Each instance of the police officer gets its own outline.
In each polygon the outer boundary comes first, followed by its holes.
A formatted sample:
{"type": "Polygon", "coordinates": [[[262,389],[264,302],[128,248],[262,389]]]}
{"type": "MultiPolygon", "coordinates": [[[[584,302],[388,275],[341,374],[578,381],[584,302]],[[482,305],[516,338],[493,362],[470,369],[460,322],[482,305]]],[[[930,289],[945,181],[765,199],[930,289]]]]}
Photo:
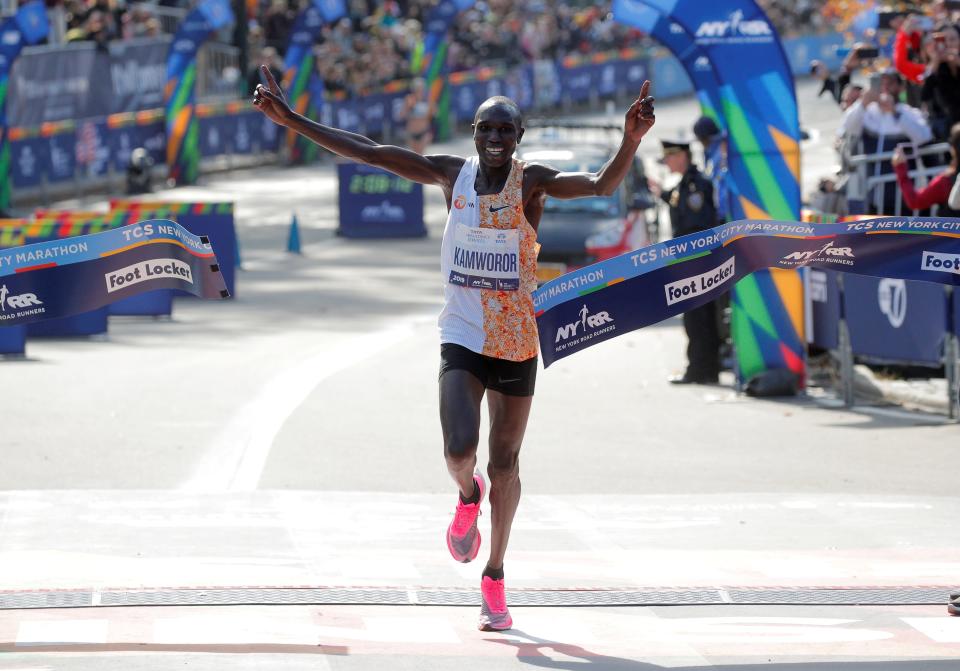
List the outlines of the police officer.
{"type": "MultiPolygon", "coordinates": [[[[726,223],[734,219],[733,205],[729,183],[729,172],[727,160],[727,146],[726,135],[710,116],[702,116],[694,123],[693,132],[703,149],[704,159],[703,174],[711,181],[714,191],[714,203],[716,207],[718,224],[726,223]]],[[[721,369],[730,369],[733,365],[734,355],[732,343],[730,339],[730,295],[726,293],[715,299],[718,322],[718,332],[720,340],[721,369]]]]}
{"type": "MultiPolygon", "coordinates": [[[[660,192],[660,198],[670,206],[670,218],[674,238],[712,228],[718,224],[718,218],[713,185],[697,168],[692,161],[689,143],[678,140],[661,140],[663,147],[663,162],[671,172],[682,175],[680,182],[672,189],[660,192]]],[[[691,310],[683,314],[683,321],[688,340],[687,354],[688,362],[686,372],[681,376],[671,378],[671,382],[677,384],[717,384],[720,369],[718,317],[716,303],[712,301],[702,306],[691,310]]],[[[651,184],[654,190],[658,189],[657,184],[651,184]]]]}
{"type": "Polygon", "coordinates": [[[724,135],[713,119],[707,116],[702,116],[695,123],[693,129],[694,134],[702,146],[704,155],[704,167],[703,174],[713,183],[714,193],[714,202],[717,211],[718,223],[723,223],[732,220],[732,206],[730,202],[730,191],[728,185],[729,174],[727,165],[726,146],[724,135]]]}

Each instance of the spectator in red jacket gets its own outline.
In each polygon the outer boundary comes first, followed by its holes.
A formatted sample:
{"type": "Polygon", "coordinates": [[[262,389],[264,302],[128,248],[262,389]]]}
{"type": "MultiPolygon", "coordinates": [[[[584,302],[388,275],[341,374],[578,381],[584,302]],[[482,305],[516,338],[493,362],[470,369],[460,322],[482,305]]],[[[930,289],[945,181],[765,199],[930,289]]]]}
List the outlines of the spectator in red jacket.
{"type": "Polygon", "coordinates": [[[922,84],[927,67],[924,61],[925,54],[923,49],[924,31],[921,24],[925,17],[915,14],[910,14],[902,23],[896,34],[893,55],[893,63],[896,69],[910,82],[916,84],[922,84]]]}
{"type": "Polygon", "coordinates": [[[947,205],[951,190],[956,180],[960,150],[960,122],[951,128],[949,139],[951,161],[944,171],[938,175],[924,188],[917,190],[908,174],[907,157],[899,146],[895,151],[891,159],[904,200],[909,208],[915,210],[924,210],[936,205],[941,205],[940,214],[943,215],[947,205]]]}

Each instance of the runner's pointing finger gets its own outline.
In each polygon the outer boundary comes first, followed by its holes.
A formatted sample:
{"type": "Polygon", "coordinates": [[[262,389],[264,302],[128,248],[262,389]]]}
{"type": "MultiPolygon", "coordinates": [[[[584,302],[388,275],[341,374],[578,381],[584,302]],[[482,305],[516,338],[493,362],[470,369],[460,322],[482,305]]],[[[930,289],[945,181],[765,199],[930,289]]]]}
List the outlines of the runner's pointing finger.
{"type": "Polygon", "coordinates": [[[281,93],[279,86],[269,69],[266,65],[261,65],[261,70],[270,92],[279,96],[281,93]]]}
{"type": "Polygon", "coordinates": [[[646,98],[647,98],[650,86],[650,80],[645,80],[641,88],[638,98],[641,102],[646,98]]]}

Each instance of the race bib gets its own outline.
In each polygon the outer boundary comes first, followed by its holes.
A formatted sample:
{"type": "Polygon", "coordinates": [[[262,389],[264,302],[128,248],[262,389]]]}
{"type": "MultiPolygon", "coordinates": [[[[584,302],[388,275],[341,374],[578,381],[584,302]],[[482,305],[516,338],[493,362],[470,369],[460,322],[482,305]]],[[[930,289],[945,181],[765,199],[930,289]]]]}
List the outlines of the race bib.
{"type": "Polygon", "coordinates": [[[469,288],[505,291],[515,291],[519,289],[519,232],[515,229],[478,228],[458,225],[455,234],[453,256],[449,283],[469,288]]]}

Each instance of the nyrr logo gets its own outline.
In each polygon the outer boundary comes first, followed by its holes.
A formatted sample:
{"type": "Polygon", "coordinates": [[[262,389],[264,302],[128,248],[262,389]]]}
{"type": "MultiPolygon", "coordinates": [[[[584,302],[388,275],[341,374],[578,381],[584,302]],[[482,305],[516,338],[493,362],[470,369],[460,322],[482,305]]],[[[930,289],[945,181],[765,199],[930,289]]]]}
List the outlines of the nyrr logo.
{"type": "Polygon", "coordinates": [[[821,260],[830,263],[837,263],[845,265],[854,265],[850,259],[854,259],[855,255],[850,247],[834,247],[834,242],[832,241],[819,249],[808,251],[798,251],[789,254],[782,258],[786,265],[800,265],[808,262],[821,260]]]}
{"type": "Polygon", "coordinates": [[[881,280],[878,289],[878,302],[881,312],[886,315],[891,325],[898,329],[903,325],[907,312],[907,292],[905,280],[899,279],[892,279],[886,278],[881,280]]]}
{"type": "Polygon", "coordinates": [[[460,195],[455,199],[454,204],[455,209],[463,209],[466,205],[466,198],[464,195],[460,195]]]}
{"type": "Polygon", "coordinates": [[[960,255],[953,255],[924,251],[922,257],[921,268],[922,270],[960,274],[960,255]]]}
{"type": "Polygon", "coordinates": [[[726,40],[733,41],[768,41],[773,39],[773,32],[767,21],[760,19],[745,21],[742,10],[737,10],[731,14],[728,21],[708,21],[701,23],[696,32],[697,42],[705,42],[726,40]]]}
{"type": "Polygon", "coordinates": [[[385,221],[400,222],[404,220],[405,214],[403,207],[392,204],[390,201],[384,200],[378,205],[368,205],[362,208],[360,215],[362,221],[385,221]]]}
{"type": "Polygon", "coordinates": [[[0,289],[0,311],[5,313],[8,307],[14,310],[20,310],[35,306],[43,305],[42,301],[40,301],[34,293],[27,293],[16,295],[9,295],[9,291],[5,283],[0,289]]]}
{"type": "Polygon", "coordinates": [[[589,310],[585,304],[580,312],[581,320],[559,327],[557,332],[555,343],[568,340],[573,337],[578,335],[582,336],[586,333],[587,327],[597,329],[605,325],[614,321],[605,310],[592,315],[589,314],[589,310]]]}

